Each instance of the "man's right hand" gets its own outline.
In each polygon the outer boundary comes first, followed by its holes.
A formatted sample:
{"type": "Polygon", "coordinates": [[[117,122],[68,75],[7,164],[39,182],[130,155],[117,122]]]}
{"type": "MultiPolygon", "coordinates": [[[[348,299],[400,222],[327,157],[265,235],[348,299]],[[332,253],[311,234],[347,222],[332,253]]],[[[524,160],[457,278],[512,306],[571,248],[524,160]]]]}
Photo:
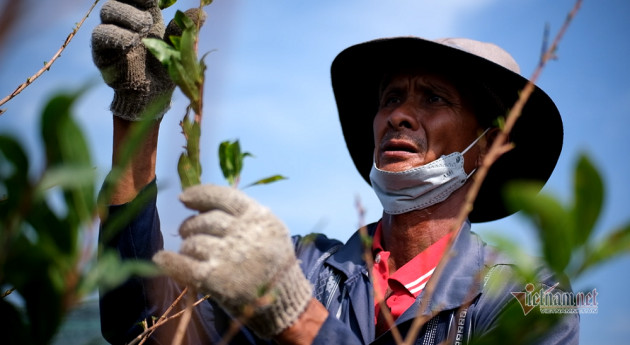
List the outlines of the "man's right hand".
{"type": "Polygon", "coordinates": [[[101,72],[105,82],[114,89],[114,98],[110,108],[114,115],[123,119],[133,121],[139,120],[148,106],[155,102],[157,112],[154,117],[159,118],[168,110],[172,93],[174,89],[174,84],[170,79],[164,66],[147,50],[142,42],[142,38],[156,38],[163,39],[165,35],[165,27],[161,12],[158,6],[158,0],[109,0],[103,6],[100,13],[102,23],[93,30],[92,37],[92,53],[94,62],[101,72]]]}
{"type": "MultiPolygon", "coordinates": [[[[158,252],[152,259],[172,277],[209,295],[234,317],[243,317],[246,325],[261,337],[266,338],[277,336],[297,322],[311,302],[312,288],[299,266],[287,228],[271,211],[235,188],[212,185],[198,185],[185,189],[180,198],[186,207],[201,212],[185,220],[179,230],[183,240],[180,253],[165,251],[158,252]]],[[[309,317],[304,317],[304,323],[313,323],[309,317]]],[[[316,326],[323,322],[320,317],[316,326]]],[[[324,319],[327,314],[324,308],[324,319]]]]}

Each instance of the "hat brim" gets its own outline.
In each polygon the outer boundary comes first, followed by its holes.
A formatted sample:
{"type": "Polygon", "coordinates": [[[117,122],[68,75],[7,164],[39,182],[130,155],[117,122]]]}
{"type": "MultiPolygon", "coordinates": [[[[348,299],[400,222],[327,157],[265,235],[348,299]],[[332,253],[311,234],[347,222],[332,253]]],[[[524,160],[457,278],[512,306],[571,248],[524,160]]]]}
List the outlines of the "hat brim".
{"type": "MultiPolygon", "coordinates": [[[[394,69],[409,67],[435,68],[443,71],[445,67],[456,75],[481,82],[496,94],[507,107],[511,107],[518,99],[519,91],[523,89],[528,80],[520,75],[495,63],[470,53],[435,42],[415,37],[398,37],[371,41],[350,47],[341,52],[333,61],[331,69],[332,85],[344,137],[350,154],[357,169],[366,182],[370,183],[369,175],[373,161],[374,146],[372,121],[377,112],[379,85],[384,75],[394,69]]],[[[561,117],[554,103],[544,91],[537,87],[526,104],[510,135],[514,148],[500,157],[491,167],[482,185],[469,217],[471,222],[485,222],[499,219],[518,211],[507,207],[503,200],[503,189],[508,182],[518,180],[538,181],[544,184],[549,178],[558,160],[563,145],[563,129],[561,117]]]]}

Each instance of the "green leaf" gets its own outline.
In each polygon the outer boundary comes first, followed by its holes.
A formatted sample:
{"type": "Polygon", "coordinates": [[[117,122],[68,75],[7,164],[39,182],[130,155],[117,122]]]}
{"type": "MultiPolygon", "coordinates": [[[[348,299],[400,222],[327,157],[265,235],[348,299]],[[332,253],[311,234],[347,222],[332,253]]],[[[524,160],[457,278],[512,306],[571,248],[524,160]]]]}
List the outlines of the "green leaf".
{"type": "Polygon", "coordinates": [[[211,51],[202,55],[202,56],[199,60],[199,65],[201,73],[202,77],[203,76],[207,68],[207,66],[205,62],[205,58],[213,51],[211,51]]]}
{"type": "MultiPolygon", "coordinates": [[[[199,90],[196,82],[186,71],[180,61],[175,61],[168,65],[168,71],[171,78],[184,94],[191,101],[191,106],[195,106],[198,102],[199,96],[199,90]]],[[[198,112],[198,109],[192,108],[197,112],[198,112]]]]}
{"type": "MultiPolygon", "coordinates": [[[[29,162],[25,152],[20,143],[16,140],[8,136],[0,135],[0,152],[6,160],[0,161],[2,163],[10,162],[12,166],[11,170],[13,174],[25,179],[28,172],[29,162]]],[[[0,172],[0,178],[3,177],[6,168],[3,168],[0,172]]]]}
{"type": "Polygon", "coordinates": [[[49,189],[53,187],[60,187],[64,189],[86,187],[93,187],[93,184],[97,175],[94,166],[68,165],[64,165],[62,166],[52,167],[46,171],[37,186],[36,193],[41,196],[49,189]]]}
{"type": "Polygon", "coordinates": [[[175,23],[179,26],[180,29],[184,30],[192,28],[196,28],[196,25],[192,19],[187,16],[184,12],[178,10],[175,14],[174,19],[175,23]]]}
{"type": "Polygon", "coordinates": [[[162,10],[167,8],[171,6],[177,2],[177,0],[159,0],[159,8],[162,10]]]}
{"type": "Polygon", "coordinates": [[[176,36],[173,35],[169,36],[169,39],[173,45],[174,49],[175,49],[179,52],[181,49],[181,36],[176,36]]]}
{"type": "MultiPolygon", "coordinates": [[[[32,250],[46,256],[45,262],[53,262],[60,264],[65,260],[72,260],[77,258],[79,248],[77,247],[79,235],[81,229],[78,224],[70,219],[66,216],[58,216],[50,207],[46,200],[36,200],[31,209],[26,220],[37,235],[37,241],[33,245],[38,247],[32,250]]],[[[72,210],[68,210],[65,212],[72,212],[72,210]]]]}
{"type": "Polygon", "coordinates": [[[498,233],[488,233],[483,236],[488,242],[501,249],[501,252],[505,254],[515,262],[518,262],[518,265],[513,266],[514,273],[518,276],[519,280],[528,282],[537,281],[536,274],[539,263],[530,254],[523,250],[523,247],[520,243],[516,242],[502,234],[498,233]]]}
{"type": "Polygon", "coordinates": [[[0,135],[0,194],[3,186],[6,190],[4,195],[0,195],[0,216],[0,224],[8,220],[8,212],[19,211],[24,198],[28,198],[30,186],[28,180],[29,161],[21,144],[17,141],[10,137],[0,135]]]}
{"type": "Polygon", "coordinates": [[[219,147],[219,159],[222,172],[224,176],[230,185],[235,186],[237,185],[240,178],[240,174],[242,170],[244,158],[252,155],[249,152],[241,153],[240,142],[237,140],[233,142],[223,141],[219,147]]]}
{"type": "MultiPolygon", "coordinates": [[[[52,254],[51,257],[58,256],[60,260],[74,261],[78,255],[78,242],[79,234],[82,229],[81,224],[85,221],[90,220],[93,214],[83,219],[73,215],[77,212],[72,208],[75,202],[79,202],[82,195],[79,191],[86,190],[94,190],[97,175],[94,167],[68,164],[52,167],[46,170],[42,178],[35,188],[34,202],[28,216],[28,221],[39,235],[42,245],[46,245],[45,241],[49,240],[49,245],[61,252],[52,254]],[[51,210],[45,197],[54,186],[65,192],[67,200],[65,206],[67,216],[61,219],[51,210]]],[[[91,200],[89,212],[96,205],[91,200]]],[[[93,198],[94,194],[90,193],[88,197],[93,198]]],[[[70,271],[73,267],[67,267],[70,271]]]]}
{"type": "Polygon", "coordinates": [[[150,261],[140,260],[121,260],[117,252],[113,250],[107,250],[99,255],[99,259],[95,262],[94,266],[87,271],[79,285],[80,295],[85,296],[97,290],[97,288],[102,292],[108,291],[118,286],[126,281],[133,276],[152,277],[157,275],[161,272],[156,265],[150,261]]]}
{"type": "Polygon", "coordinates": [[[202,69],[197,60],[196,48],[197,30],[193,23],[189,18],[185,16],[192,26],[188,27],[183,30],[180,41],[181,67],[178,64],[177,69],[184,84],[179,87],[190,91],[183,91],[189,99],[193,110],[197,114],[199,114],[201,110],[200,103],[200,92],[204,77],[202,69]]]}
{"type": "Polygon", "coordinates": [[[180,59],[180,52],[172,46],[160,39],[152,38],[144,38],[142,41],[147,48],[163,65],[167,66],[176,61],[180,59]]]}
{"type": "Polygon", "coordinates": [[[201,4],[202,6],[206,6],[210,5],[213,1],[214,0],[201,0],[201,4]]]}
{"type": "Polygon", "coordinates": [[[71,94],[67,93],[59,94],[51,98],[44,108],[41,121],[41,132],[46,151],[47,166],[51,166],[62,163],[90,163],[90,157],[86,142],[82,132],[72,118],[71,109],[81,92],[71,94]]]}
{"type": "Polygon", "coordinates": [[[173,81],[190,101],[193,109],[197,114],[200,111],[199,106],[199,91],[203,78],[202,72],[199,65],[196,60],[195,44],[196,36],[196,29],[193,22],[183,12],[178,11],[175,18],[183,26],[192,25],[184,30],[181,37],[175,36],[170,37],[173,47],[162,40],[156,39],[143,39],[143,43],[160,62],[166,67],[170,77],[173,81]]]}
{"type": "MultiPolygon", "coordinates": [[[[493,323],[493,327],[486,332],[480,332],[474,335],[466,344],[473,345],[493,345],[510,343],[514,345],[539,344],[544,337],[549,337],[549,331],[566,315],[558,313],[541,313],[538,308],[534,309],[526,316],[516,298],[511,298],[505,302],[493,323]]],[[[503,278],[503,283],[508,279],[513,279],[500,276],[496,278],[491,276],[490,280],[495,282],[499,279],[503,278]]],[[[540,286],[536,286],[537,292],[540,286]]],[[[523,283],[523,290],[525,287],[525,283],[523,283]]]]}
{"type": "Polygon", "coordinates": [[[21,289],[20,293],[26,302],[26,309],[30,326],[30,331],[34,339],[33,344],[48,344],[60,326],[64,312],[63,297],[59,290],[57,291],[53,281],[45,274],[36,278],[33,273],[33,280],[21,289]]]}
{"type": "Polygon", "coordinates": [[[186,153],[181,153],[178,163],[178,172],[182,189],[195,185],[200,184],[200,179],[194,164],[186,153]]]}
{"type": "Polygon", "coordinates": [[[574,182],[575,196],[575,202],[573,210],[573,214],[575,221],[575,245],[579,246],[586,243],[594,228],[601,211],[604,197],[604,188],[602,179],[598,172],[586,156],[582,155],[579,159],[575,172],[574,182]]]}
{"type": "Polygon", "coordinates": [[[185,136],[187,139],[187,144],[186,149],[189,156],[194,162],[199,162],[199,142],[201,133],[200,129],[200,125],[198,122],[190,120],[185,120],[183,123],[183,128],[185,136]]]}
{"type": "MultiPolygon", "coordinates": [[[[53,97],[44,108],[41,121],[41,131],[46,153],[47,163],[47,168],[53,168],[66,165],[77,166],[92,166],[90,151],[82,131],[74,120],[72,114],[72,108],[75,102],[85,89],[73,93],[63,93],[53,97]]],[[[68,217],[71,222],[78,225],[92,220],[95,208],[95,187],[94,182],[90,185],[85,184],[80,186],[69,187],[64,189],[64,196],[68,210],[68,217]]]]}
{"type": "Polygon", "coordinates": [[[48,239],[43,238],[46,234],[30,239],[26,238],[27,223],[22,223],[20,229],[20,236],[11,242],[8,252],[3,253],[7,260],[3,268],[4,282],[14,287],[26,303],[26,321],[32,334],[34,344],[47,344],[61,321],[63,310],[62,300],[64,291],[64,281],[59,279],[60,273],[65,265],[59,265],[59,257],[58,252],[48,239]]]}
{"type": "Polygon", "coordinates": [[[194,81],[198,84],[202,79],[197,59],[195,47],[196,37],[196,29],[193,25],[193,27],[185,29],[182,33],[180,44],[181,62],[184,69],[188,74],[190,79],[194,81]]]}
{"type": "Polygon", "coordinates": [[[234,163],[233,162],[233,155],[232,151],[233,147],[231,142],[227,141],[222,141],[219,146],[219,157],[220,167],[224,177],[230,185],[233,185],[236,176],[234,163]]]}
{"type": "Polygon", "coordinates": [[[233,162],[235,167],[235,171],[236,175],[240,178],[240,175],[242,171],[244,164],[244,158],[249,156],[253,156],[250,153],[246,152],[242,153],[240,145],[240,143],[238,140],[234,143],[233,154],[233,162]]]}
{"type": "Polygon", "coordinates": [[[187,143],[185,152],[181,154],[178,164],[178,171],[180,178],[182,189],[201,183],[201,167],[199,153],[200,152],[199,143],[201,131],[199,122],[190,120],[188,115],[186,115],[180,124],[187,143]]]}
{"type": "Polygon", "coordinates": [[[509,204],[516,208],[521,210],[534,224],[537,230],[543,252],[544,257],[550,267],[558,273],[562,273],[567,266],[570,260],[573,247],[573,227],[571,214],[554,198],[548,195],[537,193],[541,188],[540,183],[522,183],[512,183],[506,190],[507,199],[509,204]]]}
{"type": "Polygon", "coordinates": [[[582,265],[578,271],[578,273],[582,273],[587,270],[604,263],[624,254],[630,254],[630,223],[629,223],[613,231],[606,237],[596,244],[587,247],[587,255],[582,265]]]}
{"type": "Polygon", "coordinates": [[[274,175],[269,177],[258,180],[246,186],[247,187],[258,185],[269,184],[280,180],[284,180],[287,179],[287,178],[281,175],[274,175]]]}

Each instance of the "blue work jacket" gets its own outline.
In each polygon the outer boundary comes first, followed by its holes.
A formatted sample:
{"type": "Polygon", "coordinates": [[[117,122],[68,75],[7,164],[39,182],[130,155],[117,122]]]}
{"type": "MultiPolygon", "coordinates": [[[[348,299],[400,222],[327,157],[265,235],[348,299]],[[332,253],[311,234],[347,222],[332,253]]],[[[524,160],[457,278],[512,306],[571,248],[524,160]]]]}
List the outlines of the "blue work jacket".
{"type": "MultiPolygon", "coordinates": [[[[554,317],[537,313],[524,314],[511,292],[523,291],[525,283],[515,278],[513,262],[485,243],[475,234],[470,231],[470,223],[466,222],[455,238],[450,259],[435,270],[442,271],[437,282],[429,283],[412,306],[396,320],[396,328],[404,338],[418,314],[427,318],[413,344],[438,344],[446,340],[453,344],[465,344],[477,337],[492,334],[501,315],[511,311],[521,316],[525,337],[529,335],[536,344],[578,344],[578,314],[562,314],[554,327],[541,337],[525,329],[538,318],[554,317]],[[429,301],[423,304],[423,296],[434,283],[434,292],[429,301]]],[[[296,254],[306,277],[313,283],[315,297],[328,309],[329,315],[313,344],[396,344],[391,330],[375,339],[374,308],[373,289],[366,263],[362,257],[363,249],[358,231],[344,244],[320,234],[292,237],[296,254]]],[[[100,306],[102,333],[111,344],[125,344],[141,333],[151,320],[162,315],[181,292],[182,288],[168,277],[143,278],[134,277],[113,290],[101,291],[100,306]]],[[[164,246],[155,199],[155,182],[145,189],[137,200],[129,204],[110,207],[109,217],[102,224],[100,238],[105,248],[113,249],[124,259],[149,259],[164,246]],[[135,210],[135,216],[118,229],[113,229],[108,226],[110,220],[135,210]],[[141,199],[150,200],[141,206],[136,205],[141,199]]],[[[186,335],[185,344],[216,344],[229,333],[233,320],[210,299],[195,308],[186,335]]],[[[178,322],[169,322],[155,331],[147,344],[170,344],[178,322]]],[[[259,339],[246,328],[231,336],[231,344],[270,344],[268,340],[259,339]]],[[[537,275],[537,283],[552,286],[558,282],[548,271],[541,269],[537,275]]],[[[377,224],[370,224],[367,232],[372,236],[377,224]]],[[[563,281],[564,291],[569,291],[567,283],[563,281]]],[[[182,309],[186,303],[182,303],[173,310],[182,309]]]]}

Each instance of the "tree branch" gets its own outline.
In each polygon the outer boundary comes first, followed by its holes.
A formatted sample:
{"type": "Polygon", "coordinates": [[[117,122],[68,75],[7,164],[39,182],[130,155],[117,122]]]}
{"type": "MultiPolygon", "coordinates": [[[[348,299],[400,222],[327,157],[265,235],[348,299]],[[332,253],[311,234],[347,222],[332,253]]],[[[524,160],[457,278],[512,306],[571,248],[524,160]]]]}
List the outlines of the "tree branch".
{"type": "MultiPolygon", "coordinates": [[[[1,100],[0,101],[0,107],[6,103],[15,97],[31,84],[45,72],[49,70],[53,63],[60,57],[62,53],[74,37],[82,25],[100,0],[95,0],[90,8],[85,15],[68,36],[62,45],[49,61],[47,61],[41,69],[16,88],[13,92],[1,100]]],[[[0,116],[7,110],[5,109],[0,109],[0,116]]]]}
{"type": "MultiPolygon", "coordinates": [[[[509,134],[522,112],[524,106],[535,89],[535,83],[548,61],[556,57],[555,53],[559,44],[572,20],[574,18],[582,4],[582,0],[577,0],[554,39],[551,46],[544,51],[539,62],[538,66],[521,92],[518,99],[508,114],[504,127],[499,133],[493,143],[490,149],[484,158],[482,163],[473,176],[473,182],[466,196],[465,203],[461,209],[456,222],[457,226],[452,229],[453,235],[451,237],[447,246],[446,254],[442,259],[426,286],[425,293],[421,302],[421,306],[426,306],[430,300],[435,289],[436,282],[438,281],[447,262],[452,258],[451,251],[454,240],[457,236],[464,222],[473,208],[473,204],[479,192],[481,185],[487,174],[490,167],[502,154],[511,149],[511,145],[508,141],[509,134]]],[[[405,340],[405,344],[411,344],[412,340],[416,338],[421,328],[430,318],[422,316],[423,308],[418,309],[418,315],[414,320],[405,340]]]]}

